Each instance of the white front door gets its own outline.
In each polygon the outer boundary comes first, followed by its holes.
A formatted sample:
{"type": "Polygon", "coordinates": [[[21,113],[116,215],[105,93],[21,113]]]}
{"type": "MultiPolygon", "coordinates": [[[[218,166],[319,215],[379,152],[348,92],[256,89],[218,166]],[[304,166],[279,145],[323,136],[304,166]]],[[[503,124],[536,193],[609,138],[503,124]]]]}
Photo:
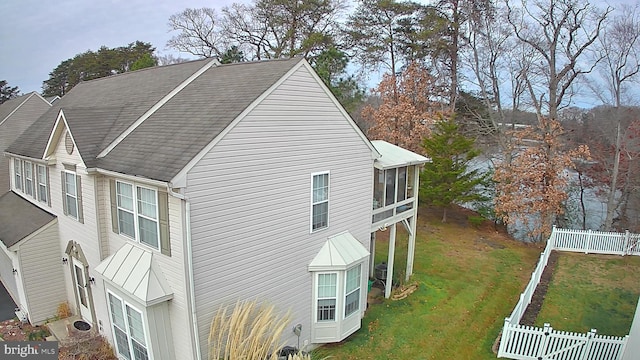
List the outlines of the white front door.
{"type": "Polygon", "coordinates": [[[73,265],[74,283],[75,289],[77,296],[78,306],[80,310],[80,314],[83,319],[91,324],[93,321],[91,314],[89,302],[89,294],[87,288],[89,286],[88,281],[86,277],[84,265],[79,261],[73,257],[73,265]]]}

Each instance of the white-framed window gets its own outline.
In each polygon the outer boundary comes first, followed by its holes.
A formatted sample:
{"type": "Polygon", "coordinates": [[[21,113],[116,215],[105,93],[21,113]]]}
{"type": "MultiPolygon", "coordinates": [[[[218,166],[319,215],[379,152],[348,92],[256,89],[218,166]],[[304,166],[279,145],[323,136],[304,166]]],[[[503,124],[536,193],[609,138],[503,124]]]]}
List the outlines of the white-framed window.
{"type": "Polygon", "coordinates": [[[345,301],[344,316],[345,318],[354,313],[360,310],[361,267],[361,264],[359,264],[354,267],[346,271],[345,292],[345,301]]]}
{"type": "Polygon", "coordinates": [[[63,207],[64,214],[77,220],[81,223],[84,223],[83,214],[81,176],[76,174],[76,167],[73,165],[64,164],[65,169],[61,171],[61,184],[63,207]]]}
{"type": "Polygon", "coordinates": [[[34,195],[33,190],[34,189],[33,168],[32,163],[25,161],[23,163],[24,176],[24,180],[25,184],[24,189],[25,194],[32,196],[34,195]]]}
{"type": "Polygon", "coordinates": [[[39,164],[36,167],[37,175],[36,173],[37,179],[37,196],[38,200],[45,203],[49,203],[48,182],[47,166],[39,164]]]}
{"type": "Polygon", "coordinates": [[[22,166],[22,162],[20,159],[14,158],[14,185],[16,189],[22,190],[23,188],[23,177],[22,166]]]}
{"type": "Polygon", "coordinates": [[[325,172],[312,175],[311,214],[311,232],[328,227],[329,197],[329,172],[325,172]]]}
{"type": "Polygon", "coordinates": [[[337,291],[337,273],[319,273],[317,279],[317,322],[330,321],[336,321],[337,291]]]}
{"type": "Polygon", "coordinates": [[[118,229],[120,234],[122,234],[149,246],[159,250],[159,232],[158,195],[156,190],[138,185],[131,184],[126,182],[116,181],[116,198],[118,229]]]}
{"type": "Polygon", "coordinates": [[[149,353],[146,337],[146,330],[144,324],[142,312],[132,306],[119,297],[108,291],[109,305],[113,333],[116,345],[116,350],[118,355],[128,360],[149,360],[149,353]]]}
{"type": "Polygon", "coordinates": [[[66,214],[76,219],[79,219],[78,212],[78,194],[77,179],[76,174],[68,171],[64,171],[64,205],[66,210],[66,214]]]}

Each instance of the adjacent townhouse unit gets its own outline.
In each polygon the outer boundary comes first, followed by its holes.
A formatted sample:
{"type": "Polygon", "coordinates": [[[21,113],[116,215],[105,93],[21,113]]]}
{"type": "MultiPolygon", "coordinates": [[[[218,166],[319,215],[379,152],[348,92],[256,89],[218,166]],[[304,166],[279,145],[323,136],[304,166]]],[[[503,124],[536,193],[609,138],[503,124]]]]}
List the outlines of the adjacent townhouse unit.
{"type": "MultiPolygon", "coordinates": [[[[6,101],[0,105],[0,151],[5,149],[43,114],[51,107],[51,103],[35,92],[32,92],[6,101]]],[[[0,195],[10,190],[9,167],[9,158],[0,155],[0,195]]]]}
{"type": "Polygon", "coordinates": [[[10,165],[11,191],[0,199],[0,215],[12,210],[12,216],[0,216],[0,229],[9,226],[14,230],[7,235],[0,230],[0,253],[11,260],[12,272],[2,277],[14,277],[18,304],[31,323],[40,323],[53,314],[58,303],[68,301],[76,314],[109,339],[122,359],[206,359],[210,322],[218,308],[246,298],[274,304],[283,312],[292,311],[292,326],[301,324],[299,338],[291,331],[287,343],[305,345],[340,341],[359,329],[366,306],[367,280],[373,269],[372,256],[376,231],[391,228],[389,280],[393,272],[393,242],[396,224],[404,224],[410,234],[410,258],[414,247],[419,166],[428,159],[383,141],[369,141],[303,58],[223,65],[211,60],[201,60],[132,72],[80,83],[54,105],[4,151],[10,165]]]}

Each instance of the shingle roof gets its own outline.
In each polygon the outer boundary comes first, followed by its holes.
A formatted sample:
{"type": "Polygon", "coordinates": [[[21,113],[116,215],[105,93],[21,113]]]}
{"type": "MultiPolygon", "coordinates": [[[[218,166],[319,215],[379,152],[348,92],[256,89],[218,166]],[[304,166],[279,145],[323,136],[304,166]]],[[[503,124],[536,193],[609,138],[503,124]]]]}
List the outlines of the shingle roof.
{"type": "Polygon", "coordinates": [[[22,198],[13,192],[8,192],[0,197],[0,239],[6,247],[11,247],[26,237],[52,221],[57,217],[43,210],[37,206],[22,198]]]}
{"type": "Polygon", "coordinates": [[[42,138],[48,138],[58,113],[62,108],[80,153],[87,167],[94,167],[164,181],[170,180],[245,109],[298,63],[302,59],[289,59],[221,65],[209,68],[156,111],[106,155],[96,160],[96,155],[103,150],[150,108],[172,90],[209,61],[205,60],[128,73],[79,84],[72,91],[56,102],[51,110],[36,122],[38,130],[29,131],[7,150],[12,153],[40,158],[44,152],[46,143],[42,138]]]}
{"type": "MultiPolygon", "coordinates": [[[[41,117],[8,148],[8,152],[35,158],[42,158],[48,141],[42,139],[48,139],[61,108],[95,108],[116,107],[121,109],[118,118],[104,134],[104,139],[109,142],[123,131],[140,116],[179,84],[185,80],[210,60],[200,60],[167,66],[151,68],[80,83],[73,88],[70,92],[54,103],[51,109],[41,117]]],[[[77,132],[71,129],[74,138],[81,138],[86,135],[91,136],[94,131],[86,127],[77,132]]],[[[99,118],[92,118],[90,123],[100,127],[103,119],[99,118]]]]}
{"type": "Polygon", "coordinates": [[[17,108],[34,93],[30,93],[28,94],[22,95],[12,99],[6,101],[0,105],[0,123],[17,108]]]}

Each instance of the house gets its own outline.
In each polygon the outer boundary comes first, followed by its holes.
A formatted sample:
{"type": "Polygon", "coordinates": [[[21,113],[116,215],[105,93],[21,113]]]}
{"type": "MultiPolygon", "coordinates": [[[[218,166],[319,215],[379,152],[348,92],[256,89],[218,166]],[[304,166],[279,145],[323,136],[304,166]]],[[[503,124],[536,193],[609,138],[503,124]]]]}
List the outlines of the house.
{"type": "MultiPolygon", "coordinates": [[[[57,266],[40,273],[41,280],[57,286],[49,301],[68,301],[76,314],[111,341],[122,358],[205,359],[210,322],[219,307],[247,298],[273,303],[283,312],[291,310],[293,327],[300,324],[299,337],[292,331],[285,340],[291,345],[317,344],[340,341],[359,329],[366,305],[367,274],[373,270],[371,248],[375,246],[375,231],[390,228],[393,245],[396,224],[403,224],[411,234],[409,252],[412,257],[417,209],[418,167],[428,159],[385,142],[369,142],[303,58],[223,65],[209,59],[141,70],[81,83],[59,100],[4,152],[11,159],[11,192],[8,199],[0,202],[0,214],[18,202],[25,213],[39,214],[43,219],[22,231],[30,236],[14,235],[8,242],[0,232],[0,249],[11,258],[18,278],[46,263],[57,266]],[[45,167],[47,202],[41,201],[26,181],[24,167],[45,167]],[[30,241],[37,241],[41,250],[37,257],[30,256],[30,241]],[[378,203],[373,211],[375,189],[378,203]]],[[[18,304],[31,322],[43,321],[28,302],[18,304]]],[[[393,249],[390,244],[388,280],[393,274],[393,249]]],[[[0,218],[0,228],[16,220],[0,218]]],[[[31,289],[18,282],[29,299],[31,289]]]]}
{"type": "MultiPolygon", "coordinates": [[[[6,101],[0,105],[0,149],[5,149],[35,121],[51,107],[51,103],[35,92],[32,92],[6,101]]],[[[0,155],[0,195],[10,190],[9,173],[9,159],[0,155]]]]}

